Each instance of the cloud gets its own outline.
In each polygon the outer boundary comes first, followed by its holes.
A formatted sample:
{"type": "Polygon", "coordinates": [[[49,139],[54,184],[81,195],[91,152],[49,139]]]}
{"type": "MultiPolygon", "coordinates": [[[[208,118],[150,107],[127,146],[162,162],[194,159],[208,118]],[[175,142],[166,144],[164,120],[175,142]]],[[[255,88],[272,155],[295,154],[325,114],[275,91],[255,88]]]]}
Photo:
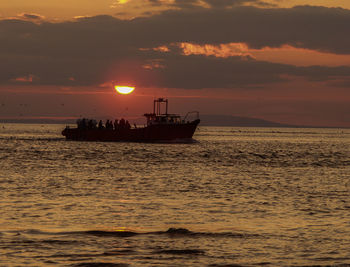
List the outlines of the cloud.
{"type": "Polygon", "coordinates": [[[276,6],[273,4],[267,3],[263,1],[259,0],[175,0],[171,3],[168,1],[153,0],[149,0],[149,2],[156,6],[163,6],[180,8],[181,9],[196,8],[200,7],[205,8],[227,8],[237,6],[247,5],[262,6],[276,6]]]}
{"type": "Polygon", "coordinates": [[[26,76],[18,77],[14,79],[14,81],[19,82],[24,82],[29,83],[33,82],[33,80],[34,76],[32,75],[28,75],[26,76]]]}
{"type": "Polygon", "coordinates": [[[271,5],[259,0],[204,0],[204,2],[208,4],[210,7],[215,8],[224,8],[238,6],[246,4],[260,5],[267,6],[273,6],[271,5]]]}
{"type": "Polygon", "coordinates": [[[203,9],[199,8],[183,11],[170,10],[149,18],[139,18],[134,21],[134,25],[138,25],[148,31],[151,40],[158,42],[190,42],[205,44],[209,43],[212,44],[245,42],[252,48],[260,48],[268,46],[273,47],[278,47],[286,44],[299,47],[342,54],[346,54],[350,53],[350,35],[347,34],[350,23],[350,11],[338,8],[328,8],[320,7],[301,6],[292,8],[271,8],[239,7],[224,9],[203,9]]]}
{"type": "Polygon", "coordinates": [[[32,20],[34,21],[43,20],[46,18],[43,16],[38,14],[32,13],[21,13],[23,14],[19,14],[18,17],[25,20],[32,20]]]}
{"type": "MultiPolygon", "coordinates": [[[[326,81],[330,79],[345,79],[350,76],[350,67],[298,67],[290,65],[258,61],[246,56],[233,56],[226,58],[217,58],[213,56],[197,55],[185,55],[182,49],[171,44],[185,43],[218,45],[230,43],[244,43],[253,48],[276,47],[286,45],[336,53],[350,54],[350,35],[347,34],[350,23],[350,10],[306,6],[287,9],[264,9],[253,7],[238,7],[221,9],[215,8],[197,8],[167,11],[157,15],[129,20],[122,20],[109,16],[84,17],[74,21],[54,23],[43,21],[39,24],[21,19],[0,20],[0,84],[21,82],[16,78],[31,75],[35,77],[30,84],[44,84],[68,86],[81,85],[98,85],[110,80],[132,81],[137,85],[148,87],[187,88],[217,88],[256,87],[266,84],[287,81],[286,77],[298,76],[313,81],[326,81]],[[169,51],[155,51],[150,48],[163,47],[170,47],[169,51]]],[[[235,1],[221,1],[220,5],[224,6],[235,1]]]]}
{"type": "Polygon", "coordinates": [[[192,8],[200,6],[200,1],[196,0],[175,0],[173,4],[173,6],[180,8],[192,8]]]}

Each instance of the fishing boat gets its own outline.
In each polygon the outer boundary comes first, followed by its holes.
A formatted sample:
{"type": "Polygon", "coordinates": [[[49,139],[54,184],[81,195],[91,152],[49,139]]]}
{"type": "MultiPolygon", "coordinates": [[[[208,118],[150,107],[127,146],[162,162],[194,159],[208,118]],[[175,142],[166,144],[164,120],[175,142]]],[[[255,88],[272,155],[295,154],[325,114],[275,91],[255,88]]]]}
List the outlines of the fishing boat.
{"type": "Polygon", "coordinates": [[[122,119],[116,123],[109,122],[104,126],[100,122],[98,126],[95,120],[82,119],[78,121],[78,126],[73,128],[73,127],[68,126],[62,131],[62,135],[66,137],[67,140],[86,141],[103,141],[116,142],[120,141],[133,142],[154,142],[187,141],[192,140],[193,135],[197,127],[200,122],[199,115],[197,111],[188,112],[184,118],[177,114],[168,114],[168,99],[160,98],[154,100],[153,107],[153,112],[144,114],[148,123],[141,127],[133,126],[132,128],[129,123],[122,119]],[[165,112],[162,113],[162,108],[165,104],[165,112]],[[196,116],[191,120],[187,119],[193,115],[196,116]]]}

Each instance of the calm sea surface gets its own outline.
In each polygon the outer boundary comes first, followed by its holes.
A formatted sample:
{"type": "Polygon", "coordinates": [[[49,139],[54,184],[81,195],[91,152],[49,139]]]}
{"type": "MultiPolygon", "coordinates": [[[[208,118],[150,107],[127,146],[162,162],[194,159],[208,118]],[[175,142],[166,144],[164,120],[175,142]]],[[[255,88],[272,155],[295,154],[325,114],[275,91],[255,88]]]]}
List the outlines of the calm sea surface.
{"type": "Polygon", "coordinates": [[[266,265],[270,266],[341,265],[350,264],[350,129],[309,129],[200,127],[194,137],[198,141],[188,144],[157,144],[82,142],[66,141],[60,135],[63,125],[0,124],[0,266],[240,266],[266,265]]]}

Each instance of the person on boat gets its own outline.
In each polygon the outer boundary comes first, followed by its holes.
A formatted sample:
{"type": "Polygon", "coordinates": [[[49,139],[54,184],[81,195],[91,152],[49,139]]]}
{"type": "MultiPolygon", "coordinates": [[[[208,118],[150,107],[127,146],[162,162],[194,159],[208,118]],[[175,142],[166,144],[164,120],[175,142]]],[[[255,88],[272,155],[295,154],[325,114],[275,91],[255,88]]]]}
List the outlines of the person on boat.
{"type": "Polygon", "coordinates": [[[91,129],[95,128],[95,127],[94,123],[92,119],[91,118],[88,122],[88,129],[91,129]]]}
{"type": "Polygon", "coordinates": [[[97,121],[94,119],[92,119],[92,128],[95,129],[97,128],[97,121]]]}
{"type": "Polygon", "coordinates": [[[105,125],[106,127],[106,129],[110,129],[110,122],[108,118],[105,125]]]}
{"type": "Polygon", "coordinates": [[[84,117],[82,120],[82,129],[86,129],[87,127],[87,121],[84,117]]]}
{"type": "Polygon", "coordinates": [[[98,126],[99,129],[103,129],[104,128],[102,120],[100,120],[98,126]]]}
{"type": "Polygon", "coordinates": [[[128,120],[126,120],[125,127],[126,129],[130,129],[131,127],[131,126],[128,120]]]}
{"type": "Polygon", "coordinates": [[[123,129],[125,128],[125,125],[126,123],[124,118],[121,118],[119,124],[120,128],[123,129]]]}
{"type": "Polygon", "coordinates": [[[114,124],[114,130],[118,130],[118,119],[115,119],[114,124]]]}
{"type": "Polygon", "coordinates": [[[76,122],[78,129],[82,128],[81,127],[81,119],[77,119],[76,122]]]}
{"type": "Polygon", "coordinates": [[[82,119],[78,119],[77,122],[78,129],[85,129],[86,127],[86,119],[84,118],[82,119]]]}

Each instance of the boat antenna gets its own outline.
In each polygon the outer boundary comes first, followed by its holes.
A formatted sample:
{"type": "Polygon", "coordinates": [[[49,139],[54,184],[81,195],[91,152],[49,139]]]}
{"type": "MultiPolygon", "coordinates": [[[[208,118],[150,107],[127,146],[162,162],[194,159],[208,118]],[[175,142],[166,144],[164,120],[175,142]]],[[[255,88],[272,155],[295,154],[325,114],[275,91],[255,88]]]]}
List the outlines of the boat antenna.
{"type": "Polygon", "coordinates": [[[168,99],[163,98],[159,98],[154,100],[153,110],[153,114],[157,115],[161,115],[161,107],[162,103],[165,103],[165,115],[168,115],[168,99]]]}

